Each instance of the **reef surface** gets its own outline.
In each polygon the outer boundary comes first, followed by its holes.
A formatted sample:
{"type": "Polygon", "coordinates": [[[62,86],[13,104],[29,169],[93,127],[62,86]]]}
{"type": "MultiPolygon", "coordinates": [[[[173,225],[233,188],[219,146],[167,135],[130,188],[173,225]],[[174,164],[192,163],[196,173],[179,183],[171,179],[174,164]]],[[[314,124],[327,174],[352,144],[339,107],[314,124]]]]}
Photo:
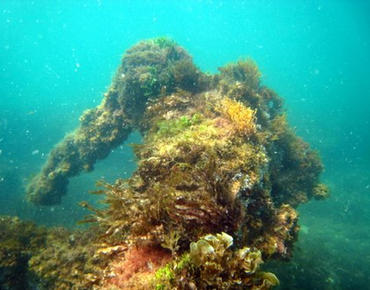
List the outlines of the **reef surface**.
{"type": "Polygon", "coordinates": [[[112,83],[99,106],[84,113],[80,119],[82,125],[54,147],[40,173],[32,180],[27,189],[28,200],[39,205],[57,204],[67,191],[68,179],[84,171],[92,171],[95,161],[105,158],[111,150],[123,142],[133,130],[140,130],[144,142],[134,146],[139,166],[130,178],[117,180],[114,184],[99,183],[101,189],[94,193],[104,195],[105,208],[97,209],[84,202],[80,204],[92,211],[85,221],[93,224],[85,231],[68,231],[64,229],[41,229],[31,224],[5,217],[0,220],[0,229],[9,239],[1,238],[1,255],[14,252],[14,259],[5,259],[0,265],[0,270],[7,273],[20,269],[34,283],[47,289],[268,289],[279,283],[276,276],[260,269],[263,260],[289,259],[299,230],[296,206],[313,198],[322,199],[328,196],[327,187],[319,182],[319,176],[323,168],[318,155],[288,125],[280,96],[260,83],[261,74],[253,60],[240,60],[219,69],[219,74],[205,74],[194,65],[189,54],[173,41],[164,37],[140,42],[127,51],[112,83]],[[33,243],[19,243],[24,226],[33,243]]]}

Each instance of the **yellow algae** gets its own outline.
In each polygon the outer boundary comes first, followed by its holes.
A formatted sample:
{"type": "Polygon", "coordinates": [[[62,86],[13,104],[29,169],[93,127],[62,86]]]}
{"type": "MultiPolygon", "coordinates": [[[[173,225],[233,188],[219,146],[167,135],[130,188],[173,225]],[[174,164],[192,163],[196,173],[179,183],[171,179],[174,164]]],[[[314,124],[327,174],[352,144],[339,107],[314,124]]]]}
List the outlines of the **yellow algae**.
{"type": "Polygon", "coordinates": [[[219,105],[217,109],[230,120],[239,134],[246,135],[250,135],[256,132],[256,111],[242,104],[241,102],[226,97],[221,100],[219,105]]]}

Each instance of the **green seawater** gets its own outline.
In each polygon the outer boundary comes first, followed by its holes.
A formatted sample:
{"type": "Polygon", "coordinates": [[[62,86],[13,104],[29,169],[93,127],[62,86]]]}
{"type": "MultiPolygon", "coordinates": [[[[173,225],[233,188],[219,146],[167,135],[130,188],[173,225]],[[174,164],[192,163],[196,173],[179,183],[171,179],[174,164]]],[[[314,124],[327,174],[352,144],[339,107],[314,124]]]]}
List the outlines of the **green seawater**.
{"type": "Polygon", "coordinates": [[[301,230],[292,261],[268,263],[263,267],[277,274],[281,282],[279,289],[370,289],[370,81],[370,2],[364,0],[256,1],[172,1],[168,0],[156,1],[86,1],[45,1],[0,0],[0,215],[15,215],[42,224],[72,227],[87,213],[76,204],[82,200],[94,201],[87,191],[95,189],[95,180],[103,178],[111,182],[119,177],[129,177],[136,165],[132,150],[127,144],[140,142],[140,136],[134,133],[127,142],[114,150],[108,158],[98,163],[92,173],[73,178],[61,205],[50,207],[34,207],[24,200],[24,187],[45,161],[48,153],[55,144],[78,125],[78,118],[83,111],[99,104],[103,94],[109,85],[124,51],[140,40],[160,36],[170,36],[191,53],[196,64],[204,71],[215,72],[218,67],[242,57],[251,57],[257,62],[263,74],[263,82],[284,98],[290,124],[296,128],[296,132],[320,152],[326,169],[321,179],[331,187],[331,198],[325,201],[312,201],[299,207],[301,230]]]}

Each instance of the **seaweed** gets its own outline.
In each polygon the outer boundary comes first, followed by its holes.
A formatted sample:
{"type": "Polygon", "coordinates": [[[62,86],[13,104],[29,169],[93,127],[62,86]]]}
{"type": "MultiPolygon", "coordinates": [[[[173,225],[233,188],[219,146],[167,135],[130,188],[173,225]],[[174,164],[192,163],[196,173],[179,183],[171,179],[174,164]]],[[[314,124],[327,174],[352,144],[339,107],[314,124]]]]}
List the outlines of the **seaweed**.
{"type": "Polygon", "coordinates": [[[29,278],[29,270],[27,266],[29,260],[32,256],[40,251],[45,244],[46,236],[46,229],[41,227],[37,227],[34,223],[22,221],[18,217],[0,216],[0,284],[2,289],[27,289],[29,286],[28,276],[29,278]]]}
{"type": "Polygon", "coordinates": [[[260,271],[259,268],[262,263],[261,253],[257,250],[246,247],[236,250],[229,249],[233,243],[233,238],[225,233],[219,233],[215,235],[207,235],[190,244],[190,250],[177,260],[157,270],[154,279],[155,289],[244,289],[248,288],[259,289],[269,289],[274,286],[280,283],[274,274],[260,271]]]}
{"type": "Polygon", "coordinates": [[[233,124],[235,128],[238,132],[240,134],[248,135],[252,134],[256,132],[256,127],[255,120],[256,122],[255,113],[257,113],[253,109],[246,107],[242,103],[233,100],[229,98],[224,98],[220,103],[218,110],[228,118],[233,124]]]}
{"type": "Polygon", "coordinates": [[[200,73],[194,66],[189,55],[173,41],[163,38],[144,41],[139,43],[127,51],[122,60],[122,64],[119,68],[111,86],[105,94],[102,102],[97,108],[86,111],[80,119],[82,125],[55,146],[40,173],[32,179],[27,188],[28,200],[36,204],[49,205],[60,203],[62,196],[66,194],[69,178],[77,175],[83,171],[91,171],[96,161],[105,158],[113,148],[121,144],[135,127],[144,111],[149,99],[153,100],[162,95],[169,94],[177,88],[185,88],[198,85],[194,82],[200,73]]]}
{"type": "Polygon", "coordinates": [[[207,75],[198,70],[185,50],[171,40],[160,38],[140,42],[126,52],[112,85],[97,108],[85,112],[81,118],[81,126],[55,147],[41,172],[29,185],[28,198],[36,204],[52,204],[58,202],[67,189],[68,179],[84,170],[91,171],[96,160],[104,158],[110,150],[122,142],[132,130],[139,129],[143,136],[143,144],[134,146],[138,167],[129,179],[117,179],[114,183],[100,182],[97,193],[103,195],[103,207],[95,208],[84,202],[80,204],[91,212],[84,221],[94,224],[84,232],[57,234],[47,233],[45,251],[31,253],[29,268],[42,284],[50,288],[73,287],[84,289],[100,288],[147,289],[268,289],[279,283],[274,274],[258,270],[263,260],[290,260],[299,229],[296,206],[313,198],[322,199],[329,195],[326,186],[320,183],[319,177],[323,167],[318,155],[289,126],[282,107],[282,99],[275,93],[262,85],[258,68],[252,60],[242,60],[220,69],[220,75],[207,75]]]}
{"type": "Polygon", "coordinates": [[[221,73],[221,77],[226,81],[231,83],[236,82],[245,83],[249,88],[253,90],[257,90],[260,86],[260,82],[261,74],[256,63],[252,59],[248,58],[249,59],[241,59],[235,63],[231,63],[223,67],[219,68],[221,73]]]}

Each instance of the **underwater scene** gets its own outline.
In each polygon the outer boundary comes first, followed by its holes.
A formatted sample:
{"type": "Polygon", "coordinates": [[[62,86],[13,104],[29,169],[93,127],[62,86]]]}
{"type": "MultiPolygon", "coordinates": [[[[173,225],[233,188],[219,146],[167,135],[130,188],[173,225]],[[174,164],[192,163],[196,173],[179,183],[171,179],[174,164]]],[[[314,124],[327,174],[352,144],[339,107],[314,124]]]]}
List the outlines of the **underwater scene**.
{"type": "Polygon", "coordinates": [[[112,0],[56,1],[2,0],[0,6],[0,289],[329,289],[370,289],[370,2],[344,0],[282,1],[260,0],[116,1],[112,0]]]}

